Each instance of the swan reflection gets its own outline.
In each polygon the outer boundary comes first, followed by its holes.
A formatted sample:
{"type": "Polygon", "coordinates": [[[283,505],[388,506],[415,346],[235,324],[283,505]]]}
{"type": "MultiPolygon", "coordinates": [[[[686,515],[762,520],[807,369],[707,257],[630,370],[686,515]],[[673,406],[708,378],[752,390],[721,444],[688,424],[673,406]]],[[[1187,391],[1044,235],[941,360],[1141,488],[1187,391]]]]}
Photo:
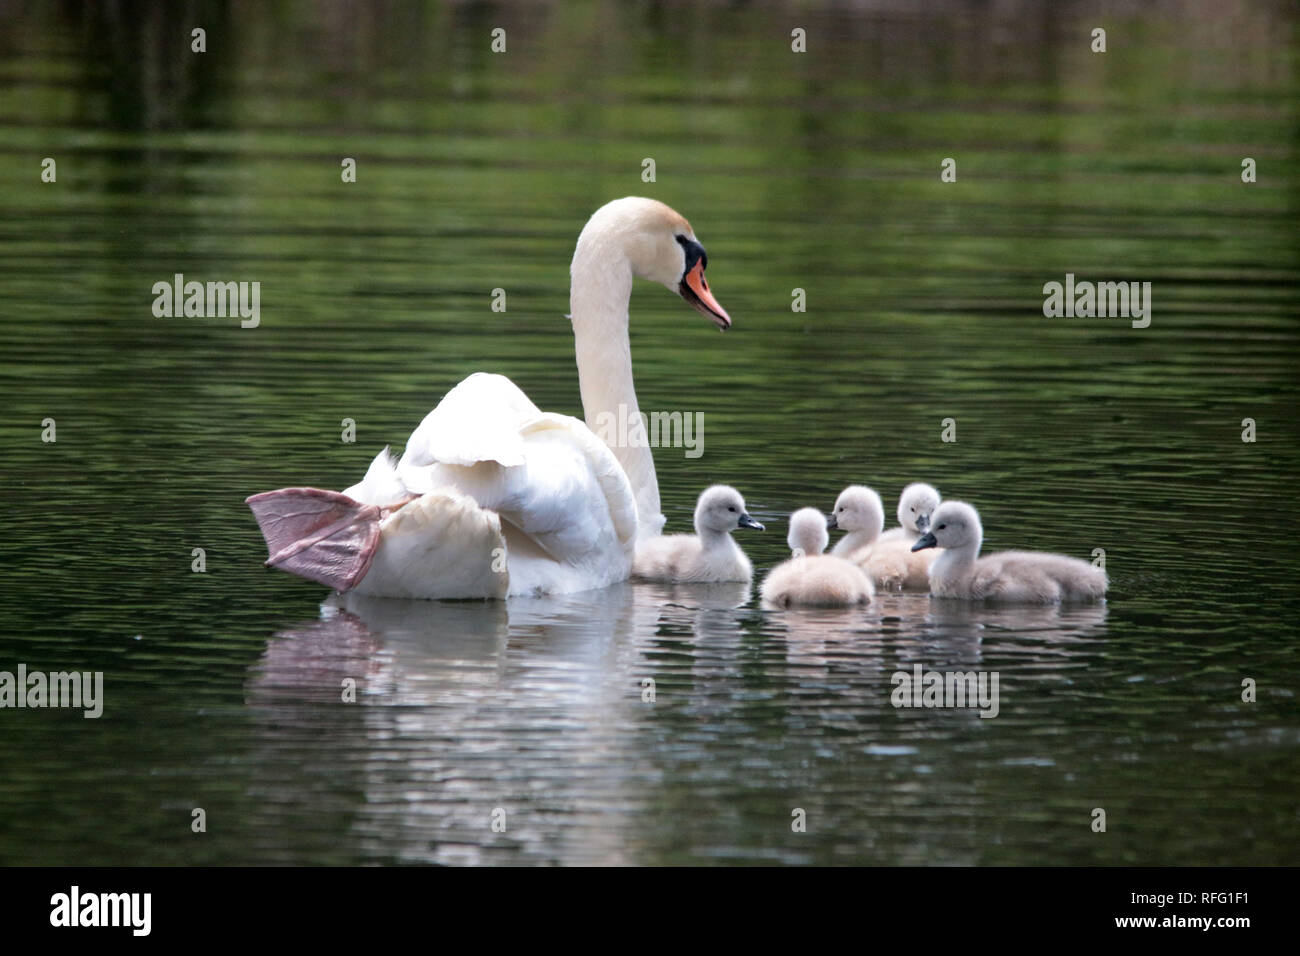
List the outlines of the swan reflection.
{"type": "Polygon", "coordinates": [[[991,607],[912,594],[882,594],[865,607],[762,611],[747,584],[678,585],[626,583],[578,594],[497,601],[429,602],[337,595],[322,604],[318,619],[276,631],[249,675],[247,701],[263,728],[258,737],[259,797],[268,806],[319,806],[323,786],[348,820],[349,851],[363,859],[390,862],[639,862],[630,821],[677,806],[684,814],[701,779],[732,787],[738,765],[806,777],[806,753],[829,757],[846,736],[911,780],[913,762],[928,760],[926,735],[974,724],[961,715],[899,717],[889,703],[891,673],[918,663],[938,669],[981,665],[994,639],[1001,671],[1019,655],[1032,667],[1075,666],[1076,649],[1104,634],[1105,607],[991,607]],[[783,725],[783,734],[760,745],[759,734],[783,725]],[[289,776],[273,770],[290,763],[303,771],[289,776]]]}

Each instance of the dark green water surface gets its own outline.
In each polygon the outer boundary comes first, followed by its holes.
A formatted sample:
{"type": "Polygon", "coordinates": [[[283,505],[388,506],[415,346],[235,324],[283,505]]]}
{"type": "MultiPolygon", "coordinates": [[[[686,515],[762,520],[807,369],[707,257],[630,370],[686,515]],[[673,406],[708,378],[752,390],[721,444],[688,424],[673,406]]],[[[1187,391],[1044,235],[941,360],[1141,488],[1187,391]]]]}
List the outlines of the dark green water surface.
{"type": "Polygon", "coordinates": [[[1280,3],[986,4],[156,4],[0,4],[0,474],[5,500],[0,670],[103,670],[107,702],[98,721],[69,710],[0,710],[0,863],[467,863],[1294,864],[1300,861],[1297,548],[1298,196],[1296,7],[1280,3]],[[400,444],[445,391],[475,369],[508,374],[544,409],[580,415],[568,311],[568,264],[580,225],[603,202],[628,193],[659,197],[687,215],[708,251],[710,285],[736,321],[725,337],[660,287],[639,283],[632,298],[632,342],[641,407],[704,413],[706,453],[655,452],[670,530],[687,530],[696,494],[715,480],[736,484],[769,531],[740,539],[761,573],[785,556],[785,515],[803,504],[829,509],[842,485],[869,483],[892,505],[905,482],[923,479],[982,508],[987,547],[1106,553],[1110,601],[1095,609],[991,610],[904,595],[853,612],[768,613],[745,590],[625,584],[603,592],[505,603],[323,603],[324,589],[260,566],[267,552],[243,497],[286,485],[346,488],[385,444],[400,444]],[[890,674],[914,666],[1000,673],[1001,715],[892,707],[890,674]],[[186,277],[261,282],[261,320],[154,317],[152,284],[186,277]],[[1043,317],[1043,284],[1065,278],[1151,282],[1153,320],[1043,317]],[[192,27],[207,29],[207,53],[190,53],[192,27]],[[808,53],[790,52],[792,28],[808,30],[808,53]],[[507,29],[507,53],[489,51],[493,27],[507,29]],[[357,182],[340,182],[341,158],[357,159],[357,182]],[[57,160],[57,183],[41,183],[42,158],[57,160]],[[1096,26],[1107,28],[1107,53],[1088,49],[1096,26]],[[492,289],[507,290],[508,312],[490,311],[492,289]],[[339,701],[344,678],[357,681],[357,703],[339,701]],[[943,158],[956,159],[957,182],[940,182],[943,158]],[[340,441],[342,419],[356,420],[356,443],[340,441]],[[791,312],[792,289],[806,290],[807,312],[791,312]]]}

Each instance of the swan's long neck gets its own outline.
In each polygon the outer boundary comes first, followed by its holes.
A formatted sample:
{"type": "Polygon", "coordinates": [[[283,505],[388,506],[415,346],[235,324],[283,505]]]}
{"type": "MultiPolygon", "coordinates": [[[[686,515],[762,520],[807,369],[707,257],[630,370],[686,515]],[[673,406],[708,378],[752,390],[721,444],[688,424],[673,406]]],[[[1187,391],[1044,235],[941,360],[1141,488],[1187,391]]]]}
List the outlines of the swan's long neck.
{"type": "Polygon", "coordinates": [[[586,425],[608,444],[630,480],[638,508],[638,541],[660,533],[664,524],[652,453],[642,424],[634,386],[628,330],[628,312],[633,274],[625,255],[588,229],[581,236],[573,259],[570,303],[580,387],[586,425]]]}

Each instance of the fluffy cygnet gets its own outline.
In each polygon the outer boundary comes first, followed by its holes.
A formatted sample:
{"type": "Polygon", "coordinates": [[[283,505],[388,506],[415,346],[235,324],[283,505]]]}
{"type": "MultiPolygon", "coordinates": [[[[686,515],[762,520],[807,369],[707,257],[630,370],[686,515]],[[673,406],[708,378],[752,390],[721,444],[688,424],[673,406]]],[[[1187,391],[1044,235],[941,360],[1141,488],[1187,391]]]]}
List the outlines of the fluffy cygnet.
{"type": "MultiPolygon", "coordinates": [[[[928,569],[935,556],[933,552],[912,553],[911,547],[919,534],[899,528],[894,538],[880,533],[884,520],[883,505],[877,492],[863,486],[849,486],[840,494],[828,523],[829,529],[840,528],[850,532],[837,543],[832,553],[855,563],[865,571],[877,588],[890,591],[929,590],[928,569]]],[[[899,504],[899,520],[914,527],[929,520],[929,494],[933,494],[937,505],[937,493],[929,485],[911,484],[899,504]]]]}
{"type": "Polygon", "coordinates": [[[852,485],[845,488],[838,497],[825,525],[829,531],[839,529],[849,532],[836,543],[830,554],[849,560],[855,560],[856,556],[872,546],[881,534],[884,524],[884,513],[882,499],[873,489],[859,485],[852,485]]]}
{"type": "Polygon", "coordinates": [[[927,483],[917,482],[906,486],[900,495],[896,514],[899,526],[884,532],[879,539],[881,543],[896,540],[907,540],[909,548],[919,536],[927,531],[930,517],[942,500],[939,491],[927,483]]]}
{"type": "Polygon", "coordinates": [[[743,498],[736,489],[725,485],[715,485],[705,490],[699,497],[694,515],[695,535],[678,534],[654,537],[637,548],[633,572],[636,577],[647,580],[674,582],[749,582],[752,578],[752,563],[729,533],[738,528],[764,530],[764,526],[749,516],[743,498]]]}
{"type": "Polygon", "coordinates": [[[787,540],[795,556],[771,570],[763,582],[761,593],[764,602],[775,607],[808,606],[847,606],[869,602],[875,593],[872,583],[863,571],[851,562],[835,556],[822,554],[829,540],[827,520],[816,508],[803,508],[791,515],[787,540]]]}
{"type": "Polygon", "coordinates": [[[917,550],[937,547],[944,550],[931,566],[929,576],[931,594],[935,596],[1010,603],[1047,604],[1070,601],[1096,601],[1104,596],[1108,583],[1104,572],[1082,560],[1052,553],[1009,551],[978,557],[982,541],[982,527],[977,511],[967,503],[949,500],[940,505],[931,516],[929,530],[912,546],[917,550]]]}

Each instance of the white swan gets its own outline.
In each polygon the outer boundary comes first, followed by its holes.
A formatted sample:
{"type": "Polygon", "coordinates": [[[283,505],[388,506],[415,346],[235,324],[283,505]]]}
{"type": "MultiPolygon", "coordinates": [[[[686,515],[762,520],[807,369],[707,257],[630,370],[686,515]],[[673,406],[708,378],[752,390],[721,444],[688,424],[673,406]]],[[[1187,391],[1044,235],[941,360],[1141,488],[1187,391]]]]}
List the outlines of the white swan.
{"type": "Polygon", "coordinates": [[[495,597],[531,593],[562,593],[606,586],[629,577],[637,544],[658,534],[663,525],[657,481],[634,390],[628,331],[628,307],[634,275],[662,283],[725,330],[732,321],[710,292],[703,273],[708,260],[687,220],[667,206],[652,199],[630,197],[609,202],[594,213],[580,234],[571,266],[571,316],[585,423],[569,416],[541,412],[508,378],[476,372],[453,388],[411,434],[400,461],[381,451],[361,482],[341,493],[293,487],[248,498],[269,547],[268,564],[336,589],[386,597],[437,598],[495,597]],[[614,423],[630,423],[624,438],[614,423]]]}
{"type": "Polygon", "coordinates": [[[1049,604],[1067,601],[1094,601],[1104,596],[1108,583],[1106,573],[1082,560],[1051,553],[1009,551],[978,557],[982,539],[982,526],[976,509],[964,502],[946,501],[931,515],[930,530],[916,542],[914,550],[938,547],[944,549],[929,569],[932,596],[1028,604],[1049,604]]]}
{"type": "Polygon", "coordinates": [[[933,552],[912,552],[912,546],[928,523],[929,516],[940,500],[937,490],[925,483],[914,483],[907,486],[900,497],[897,512],[901,527],[882,534],[878,531],[883,525],[883,505],[876,492],[862,486],[850,486],[841,492],[830,520],[832,524],[850,532],[836,544],[832,553],[853,561],[862,567],[878,588],[891,591],[914,590],[925,591],[929,589],[928,570],[935,557],[933,552]]]}
{"type": "Polygon", "coordinates": [[[851,562],[835,556],[822,554],[829,540],[826,518],[816,508],[803,508],[791,515],[787,540],[793,552],[794,557],[770,570],[762,585],[760,593],[765,604],[777,607],[806,606],[846,606],[869,602],[875,593],[872,583],[862,570],[851,562]]]}
{"type": "Polygon", "coordinates": [[[725,485],[715,485],[705,490],[699,497],[694,514],[695,535],[677,534],[652,538],[638,546],[634,566],[634,575],[645,580],[686,583],[727,582],[751,582],[752,564],[730,533],[740,527],[763,531],[765,527],[747,514],[744,499],[736,489],[725,485]]]}

